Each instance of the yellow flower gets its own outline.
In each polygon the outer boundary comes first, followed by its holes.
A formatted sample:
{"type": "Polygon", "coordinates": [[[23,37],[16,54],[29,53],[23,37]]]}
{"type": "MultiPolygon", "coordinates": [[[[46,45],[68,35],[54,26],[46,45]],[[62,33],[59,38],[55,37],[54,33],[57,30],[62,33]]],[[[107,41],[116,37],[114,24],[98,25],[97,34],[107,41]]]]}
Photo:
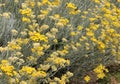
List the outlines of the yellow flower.
{"type": "Polygon", "coordinates": [[[85,34],[88,36],[94,36],[94,33],[91,31],[89,31],[85,34]]]}
{"type": "Polygon", "coordinates": [[[4,17],[9,19],[11,14],[10,12],[5,12],[1,15],[4,17]]]}
{"type": "Polygon", "coordinates": [[[94,2],[99,4],[100,2],[100,0],[94,0],[94,2]]]}
{"type": "Polygon", "coordinates": [[[68,77],[72,77],[74,74],[69,71],[67,71],[66,74],[68,77]]]}
{"type": "Polygon", "coordinates": [[[60,80],[60,84],[66,84],[65,80],[60,80]]]}
{"type": "Polygon", "coordinates": [[[62,38],[63,43],[64,42],[68,42],[69,41],[65,38],[62,38]]]}
{"type": "Polygon", "coordinates": [[[120,2],[120,0],[116,0],[119,2],[120,2]]]}
{"type": "Polygon", "coordinates": [[[47,71],[50,67],[50,65],[49,64],[43,65],[41,63],[40,67],[42,70],[47,71]]]}
{"type": "Polygon", "coordinates": [[[77,34],[74,32],[69,33],[72,35],[70,36],[75,36],[77,34]]]}
{"type": "Polygon", "coordinates": [[[29,8],[25,8],[27,9],[20,9],[20,13],[23,15],[25,15],[30,16],[32,12],[33,11],[29,8]]]}
{"type": "Polygon", "coordinates": [[[65,49],[61,51],[62,53],[67,54],[69,52],[67,51],[69,50],[65,49]]]}
{"type": "Polygon", "coordinates": [[[83,27],[79,25],[78,28],[79,31],[82,30],[83,27]]]}
{"type": "Polygon", "coordinates": [[[99,46],[97,47],[101,50],[105,49],[105,44],[102,42],[98,41],[99,46]]]}
{"type": "Polygon", "coordinates": [[[14,50],[20,50],[21,48],[21,46],[16,43],[15,40],[10,41],[12,42],[8,42],[8,49],[13,51],[14,50]]]}
{"type": "Polygon", "coordinates": [[[21,70],[19,70],[19,73],[23,74],[22,73],[28,74],[32,74],[35,70],[36,72],[35,68],[34,68],[27,66],[23,66],[21,70]]]}
{"type": "Polygon", "coordinates": [[[8,65],[0,65],[0,69],[6,74],[9,76],[13,76],[14,66],[8,65]]]}
{"type": "Polygon", "coordinates": [[[11,32],[15,37],[18,33],[18,31],[14,29],[12,29],[11,32]]]}
{"type": "Polygon", "coordinates": [[[45,30],[49,28],[49,25],[43,24],[40,28],[40,30],[45,30]]]}
{"type": "Polygon", "coordinates": [[[51,66],[52,71],[57,71],[57,67],[53,65],[54,66],[51,66]]]}
{"type": "Polygon", "coordinates": [[[80,10],[71,10],[70,9],[69,14],[74,15],[80,13],[80,10]]]}
{"type": "Polygon", "coordinates": [[[38,72],[34,72],[32,75],[32,77],[36,77],[34,78],[39,77],[43,78],[47,76],[46,72],[42,71],[36,71],[38,72]]]}
{"type": "Polygon", "coordinates": [[[15,84],[16,82],[17,81],[13,78],[9,78],[9,84],[15,84]]]}
{"type": "Polygon", "coordinates": [[[108,69],[105,68],[106,67],[101,64],[95,68],[96,68],[93,70],[97,75],[98,78],[103,79],[105,77],[105,72],[108,72],[108,69]],[[106,71],[104,72],[104,71],[106,71]]]}
{"type": "Polygon", "coordinates": [[[57,41],[59,40],[55,39],[52,41],[56,44],[59,42],[57,41]]]}
{"type": "Polygon", "coordinates": [[[67,3],[67,7],[66,5],[67,8],[75,9],[78,8],[74,5],[76,4],[71,3],[67,3]]]}
{"type": "Polygon", "coordinates": [[[54,34],[56,34],[58,31],[58,29],[56,28],[52,28],[50,31],[54,34]]]}
{"type": "Polygon", "coordinates": [[[35,2],[30,2],[30,6],[34,7],[35,6],[35,2]]]}
{"type": "Polygon", "coordinates": [[[59,19],[60,17],[60,15],[58,14],[54,14],[54,18],[59,19]]]}
{"type": "Polygon", "coordinates": [[[30,38],[31,40],[36,41],[41,41],[48,42],[48,38],[44,35],[39,34],[41,33],[35,32],[29,32],[30,38]]]}
{"type": "Polygon", "coordinates": [[[99,79],[103,79],[105,76],[105,74],[104,73],[101,73],[97,74],[97,76],[99,79]]]}
{"type": "Polygon", "coordinates": [[[0,47],[0,52],[3,52],[7,50],[7,47],[0,47]]]}
{"type": "Polygon", "coordinates": [[[46,4],[50,5],[51,3],[50,4],[49,0],[42,0],[41,4],[46,5],[46,4]]]}
{"type": "Polygon", "coordinates": [[[48,83],[50,84],[57,84],[57,82],[52,81],[50,82],[48,83]]]}
{"type": "Polygon", "coordinates": [[[84,78],[85,81],[88,82],[90,81],[90,76],[86,75],[84,78]]]}
{"type": "Polygon", "coordinates": [[[62,18],[58,21],[64,25],[68,25],[66,24],[70,21],[69,20],[65,18],[62,18]]]}
{"type": "Polygon", "coordinates": [[[32,49],[31,47],[32,52],[36,54],[38,55],[36,56],[41,56],[45,53],[43,52],[44,48],[42,46],[38,46],[34,44],[33,47],[32,49]]]}
{"type": "Polygon", "coordinates": [[[22,22],[25,22],[30,23],[31,22],[30,18],[22,17],[22,22]]]}
{"type": "Polygon", "coordinates": [[[42,15],[46,16],[47,14],[48,16],[49,11],[47,10],[41,10],[42,15]]]}
{"type": "Polygon", "coordinates": [[[106,67],[101,64],[95,68],[94,71],[95,73],[99,73],[103,72],[103,71],[105,68],[106,67]]]}
{"type": "Polygon", "coordinates": [[[103,70],[99,68],[95,68],[94,71],[95,73],[99,73],[103,72],[103,70]]]}
{"type": "Polygon", "coordinates": [[[0,62],[4,65],[8,64],[8,60],[3,60],[0,62]]]}
{"type": "Polygon", "coordinates": [[[13,71],[13,75],[16,76],[19,74],[15,71],[13,71]]]}
{"type": "Polygon", "coordinates": [[[60,4],[60,0],[53,0],[55,1],[51,2],[52,5],[59,6],[60,4]]]}
{"type": "Polygon", "coordinates": [[[106,7],[110,7],[111,4],[108,2],[106,3],[105,4],[106,7]]]}
{"type": "Polygon", "coordinates": [[[23,81],[21,81],[20,84],[27,84],[27,82],[23,81]]]}
{"type": "Polygon", "coordinates": [[[89,19],[91,22],[96,20],[96,18],[89,18],[89,19]]]}

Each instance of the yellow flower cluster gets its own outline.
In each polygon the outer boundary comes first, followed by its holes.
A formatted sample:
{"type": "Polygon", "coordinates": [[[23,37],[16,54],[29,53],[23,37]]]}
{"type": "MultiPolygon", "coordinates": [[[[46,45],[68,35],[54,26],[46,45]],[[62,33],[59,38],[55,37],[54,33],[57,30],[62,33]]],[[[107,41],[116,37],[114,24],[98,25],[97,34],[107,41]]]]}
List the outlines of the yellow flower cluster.
{"type": "Polygon", "coordinates": [[[72,73],[68,71],[68,73],[67,71],[65,75],[64,73],[61,77],[62,78],[55,77],[52,81],[50,78],[49,82],[50,80],[50,84],[57,84],[57,83],[61,84],[65,84],[70,80],[68,80],[72,75],[73,77],[73,73],[72,73]]]}
{"type": "Polygon", "coordinates": [[[30,23],[31,22],[29,18],[23,17],[22,20],[24,22],[26,22],[30,23]]]}
{"type": "Polygon", "coordinates": [[[24,44],[27,44],[28,43],[28,39],[24,39],[18,38],[19,39],[14,39],[10,42],[8,42],[8,46],[7,46],[9,50],[13,51],[14,50],[21,50],[21,46],[24,44]]]}
{"type": "Polygon", "coordinates": [[[28,66],[23,66],[21,70],[19,70],[19,73],[24,75],[27,74],[29,75],[32,74],[35,70],[36,69],[28,66]]]}
{"type": "Polygon", "coordinates": [[[15,50],[20,50],[21,48],[21,46],[17,44],[13,39],[11,42],[8,42],[8,49],[12,51],[15,50]]]}
{"type": "Polygon", "coordinates": [[[47,76],[46,72],[42,71],[36,71],[38,72],[34,72],[32,75],[32,77],[38,78],[40,78],[38,77],[43,78],[47,76]]]}
{"type": "Polygon", "coordinates": [[[53,56],[49,58],[46,60],[46,63],[50,63],[49,62],[53,65],[60,66],[60,67],[64,67],[70,65],[70,61],[68,60],[64,60],[66,59],[55,56],[53,56]]]}
{"type": "Polygon", "coordinates": [[[5,74],[9,76],[13,76],[15,72],[14,70],[14,66],[11,66],[7,60],[2,60],[1,64],[2,63],[1,65],[0,63],[0,68],[5,74]]]}
{"type": "Polygon", "coordinates": [[[27,9],[21,9],[20,12],[22,15],[30,16],[32,12],[33,11],[29,8],[25,8],[27,9]]]}
{"type": "Polygon", "coordinates": [[[29,31],[30,39],[36,42],[41,41],[48,42],[48,38],[44,35],[39,34],[41,33],[35,32],[30,32],[29,31]]]}
{"type": "Polygon", "coordinates": [[[38,43],[34,43],[33,46],[33,48],[31,48],[32,52],[36,54],[38,57],[44,55],[44,50],[47,50],[50,46],[45,44],[41,45],[38,43]]]}
{"type": "Polygon", "coordinates": [[[67,7],[66,5],[67,8],[75,9],[78,8],[74,5],[76,4],[71,3],[67,3],[67,7]]]}
{"type": "Polygon", "coordinates": [[[103,79],[105,76],[105,72],[108,72],[108,68],[107,70],[104,65],[100,64],[100,65],[96,67],[93,71],[98,75],[96,76],[100,79],[103,79]]]}
{"type": "Polygon", "coordinates": [[[80,9],[79,11],[76,6],[74,5],[76,4],[71,3],[67,3],[66,6],[66,8],[70,8],[68,9],[69,13],[69,14],[74,15],[80,13],[80,9]]]}
{"type": "Polygon", "coordinates": [[[58,23],[62,23],[64,25],[68,25],[66,24],[70,21],[69,20],[65,18],[61,18],[58,23]]]}
{"type": "Polygon", "coordinates": [[[9,12],[5,12],[2,14],[0,14],[0,18],[1,16],[7,18],[8,20],[11,16],[11,13],[9,12]]]}
{"type": "Polygon", "coordinates": [[[30,23],[31,22],[31,18],[33,18],[33,12],[31,8],[33,8],[35,6],[35,2],[34,1],[30,2],[32,1],[25,1],[25,3],[22,3],[22,9],[19,10],[20,14],[22,14],[22,22],[30,23]]]}
{"type": "Polygon", "coordinates": [[[60,0],[55,0],[52,2],[50,3],[55,6],[59,6],[61,2],[60,0]]]}
{"type": "Polygon", "coordinates": [[[59,16],[61,15],[56,14],[51,18],[53,19],[57,22],[54,24],[58,27],[62,27],[66,26],[69,22],[70,21],[66,18],[62,17],[59,16]]]}

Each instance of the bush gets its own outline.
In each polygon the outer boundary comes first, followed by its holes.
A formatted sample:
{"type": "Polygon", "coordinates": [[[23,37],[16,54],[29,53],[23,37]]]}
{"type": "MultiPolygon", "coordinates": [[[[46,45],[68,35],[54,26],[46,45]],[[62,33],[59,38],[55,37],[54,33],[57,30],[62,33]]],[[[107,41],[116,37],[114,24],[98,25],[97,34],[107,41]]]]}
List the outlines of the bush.
{"type": "Polygon", "coordinates": [[[72,76],[74,77],[78,77],[82,80],[88,82],[92,79],[88,72],[92,71],[96,75],[98,79],[103,79],[105,76],[105,72],[109,72],[105,66],[106,66],[119,60],[120,52],[119,54],[120,49],[119,44],[120,46],[120,37],[119,30],[120,26],[119,21],[120,23],[120,8],[118,4],[120,1],[104,0],[94,0],[90,1],[86,0],[0,0],[1,5],[0,12],[0,30],[1,28],[0,43],[1,47],[0,48],[1,62],[0,66],[1,76],[1,83],[16,84],[18,83],[23,84],[40,84],[44,83],[55,84],[59,83],[62,84],[66,84],[72,76]],[[5,80],[8,79],[8,81],[5,80]]]}

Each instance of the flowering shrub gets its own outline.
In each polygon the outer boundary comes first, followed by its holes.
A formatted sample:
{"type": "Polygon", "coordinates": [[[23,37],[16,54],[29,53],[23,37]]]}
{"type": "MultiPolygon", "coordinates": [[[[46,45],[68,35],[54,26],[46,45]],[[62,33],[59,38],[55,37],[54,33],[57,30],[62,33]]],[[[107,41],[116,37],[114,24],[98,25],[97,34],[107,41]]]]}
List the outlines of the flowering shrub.
{"type": "Polygon", "coordinates": [[[0,25],[1,31],[0,39],[1,37],[0,58],[1,63],[0,66],[0,72],[1,82],[8,84],[39,84],[44,83],[55,84],[59,83],[61,84],[65,84],[69,82],[69,78],[78,76],[87,82],[91,81],[91,77],[86,73],[92,70],[96,75],[98,79],[103,79],[105,76],[105,72],[109,72],[105,66],[109,65],[109,64],[119,60],[120,52],[120,29],[119,31],[120,25],[120,6],[116,3],[120,3],[120,1],[118,0],[115,2],[111,0],[90,0],[92,1],[86,0],[84,1],[82,0],[27,0],[0,0],[0,25]],[[8,81],[4,79],[8,79],[8,81]]]}

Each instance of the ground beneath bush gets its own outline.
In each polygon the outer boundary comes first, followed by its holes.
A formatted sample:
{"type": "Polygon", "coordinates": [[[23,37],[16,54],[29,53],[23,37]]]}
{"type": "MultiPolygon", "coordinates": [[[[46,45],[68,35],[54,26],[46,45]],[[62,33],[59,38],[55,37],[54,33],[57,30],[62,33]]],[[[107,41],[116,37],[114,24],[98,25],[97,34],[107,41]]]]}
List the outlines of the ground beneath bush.
{"type": "Polygon", "coordinates": [[[91,77],[93,77],[89,83],[86,83],[78,77],[74,78],[73,77],[69,83],[70,84],[120,84],[120,64],[116,63],[113,64],[108,66],[107,67],[109,71],[106,75],[106,76],[104,79],[100,79],[98,81],[92,72],[89,73],[93,76],[91,77]]]}

